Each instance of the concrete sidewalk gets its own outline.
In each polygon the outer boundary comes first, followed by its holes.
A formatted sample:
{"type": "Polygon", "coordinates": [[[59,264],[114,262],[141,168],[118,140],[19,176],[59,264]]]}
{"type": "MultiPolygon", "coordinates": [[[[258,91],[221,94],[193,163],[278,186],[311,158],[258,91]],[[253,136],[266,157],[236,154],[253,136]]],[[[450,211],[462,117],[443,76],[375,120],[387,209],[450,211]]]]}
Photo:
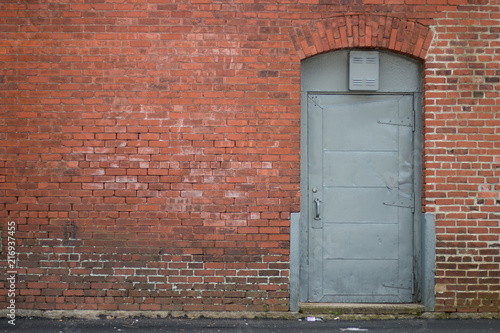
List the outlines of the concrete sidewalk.
{"type": "Polygon", "coordinates": [[[453,332],[470,333],[492,333],[500,332],[500,319],[448,319],[444,320],[430,319],[380,320],[353,321],[349,320],[330,320],[310,322],[305,319],[300,320],[296,319],[283,320],[277,319],[209,319],[205,318],[191,319],[167,319],[137,318],[109,319],[105,318],[92,320],[74,319],[46,319],[30,317],[16,318],[15,326],[11,325],[4,318],[0,323],[0,332],[47,333],[118,333],[181,332],[208,333],[231,332],[241,333],[246,332],[268,333],[331,332],[343,332],[347,333],[356,332],[381,333],[430,332],[449,333],[453,332]]]}

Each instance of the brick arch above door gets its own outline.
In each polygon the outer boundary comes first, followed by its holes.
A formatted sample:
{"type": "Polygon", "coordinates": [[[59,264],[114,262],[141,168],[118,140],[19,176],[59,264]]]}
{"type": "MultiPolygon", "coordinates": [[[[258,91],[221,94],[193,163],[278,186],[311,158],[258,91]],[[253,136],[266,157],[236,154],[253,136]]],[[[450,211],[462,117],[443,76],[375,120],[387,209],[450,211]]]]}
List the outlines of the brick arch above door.
{"type": "Polygon", "coordinates": [[[412,57],[424,60],[431,43],[433,34],[430,28],[414,21],[409,21],[394,17],[379,15],[345,15],[326,19],[290,29],[290,35],[300,60],[325,52],[347,48],[374,48],[385,49],[412,57]]]}

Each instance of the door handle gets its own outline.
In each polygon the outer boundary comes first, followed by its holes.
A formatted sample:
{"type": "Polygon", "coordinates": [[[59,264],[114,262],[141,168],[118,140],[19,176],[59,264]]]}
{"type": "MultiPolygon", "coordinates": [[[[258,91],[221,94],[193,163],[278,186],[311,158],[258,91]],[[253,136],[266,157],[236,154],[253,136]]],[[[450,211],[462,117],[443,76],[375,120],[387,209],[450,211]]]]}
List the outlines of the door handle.
{"type": "Polygon", "coordinates": [[[314,219],[316,220],[320,220],[321,219],[320,212],[320,206],[321,200],[319,198],[315,198],[317,199],[314,199],[315,207],[315,215],[314,219]]]}

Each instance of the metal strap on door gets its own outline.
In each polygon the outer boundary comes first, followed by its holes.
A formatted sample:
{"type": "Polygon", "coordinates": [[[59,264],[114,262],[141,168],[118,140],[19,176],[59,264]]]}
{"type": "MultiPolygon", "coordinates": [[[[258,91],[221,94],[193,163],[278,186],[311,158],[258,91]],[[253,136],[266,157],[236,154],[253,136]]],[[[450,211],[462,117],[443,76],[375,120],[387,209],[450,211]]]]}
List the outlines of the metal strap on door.
{"type": "Polygon", "coordinates": [[[412,197],[410,198],[403,198],[395,201],[383,202],[384,205],[388,206],[392,206],[411,209],[412,213],[414,212],[414,195],[412,192],[412,197]]]}

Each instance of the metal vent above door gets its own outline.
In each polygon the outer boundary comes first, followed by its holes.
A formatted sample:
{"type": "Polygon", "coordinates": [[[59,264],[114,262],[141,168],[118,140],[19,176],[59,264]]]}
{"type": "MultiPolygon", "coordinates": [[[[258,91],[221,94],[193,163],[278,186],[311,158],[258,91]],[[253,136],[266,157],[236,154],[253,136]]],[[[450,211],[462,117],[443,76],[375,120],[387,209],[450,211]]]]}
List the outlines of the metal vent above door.
{"type": "Polygon", "coordinates": [[[352,51],[348,54],[350,55],[349,78],[349,89],[355,91],[375,91],[379,89],[379,53],[375,51],[352,51]]]}

